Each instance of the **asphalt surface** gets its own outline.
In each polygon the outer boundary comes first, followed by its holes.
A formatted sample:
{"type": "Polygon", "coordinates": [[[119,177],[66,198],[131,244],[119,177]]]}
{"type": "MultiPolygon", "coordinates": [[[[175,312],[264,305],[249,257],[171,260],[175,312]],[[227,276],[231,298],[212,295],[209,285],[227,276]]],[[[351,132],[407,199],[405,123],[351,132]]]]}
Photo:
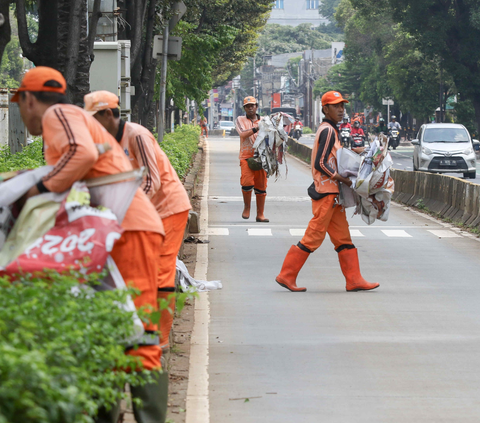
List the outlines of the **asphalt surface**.
{"type": "Polygon", "coordinates": [[[347,293],[336,253],[329,239],[309,258],[298,278],[298,285],[308,287],[306,293],[291,293],[274,282],[289,247],[298,242],[311,217],[311,203],[305,191],[312,181],[309,167],[291,157],[288,161],[288,177],[277,181],[269,180],[266,214],[271,223],[255,223],[254,202],[251,219],[243,221],[238,159],[239,137],[219,138],[210,137],[209,230],[208,280],[222,280],[223,290],[210,292],[209,380],[210,422],[215,423],[248,423],[267,422],[332,423],[479,422],[480,409],[480,290],[478,285],[480,270],[480,242],[404,207],[392,205],[389,221],[366,226],[358,216],[352,217],[353,209],[346,210],[354,242],[359,251],[362,274],[368,280],[382,285],[371,292],[347,293]]]}

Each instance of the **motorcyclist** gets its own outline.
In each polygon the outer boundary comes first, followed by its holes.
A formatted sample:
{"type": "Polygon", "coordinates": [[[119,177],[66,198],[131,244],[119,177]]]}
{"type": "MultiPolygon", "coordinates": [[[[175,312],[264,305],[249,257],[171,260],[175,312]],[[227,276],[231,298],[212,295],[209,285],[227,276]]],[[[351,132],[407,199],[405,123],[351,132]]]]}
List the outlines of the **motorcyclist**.
{"type": "Polygon", "coordinates": [[[355,121],[351,132],[351,136],[360,135],[363,137],[365,137],[364,131],[363,130],[360,126],[360,122],[359,121],[355,121]]]}
{"type": "Polygon", "coordinates": [[[377,134],[382,133],[386,134],[390,131],[385,123],[384,117],[379,119],[379,124],[376,129],[376,132],[377,134]]]}
{"type": "Polygon", "coordinates": [[[402,129],[400,124],[398,123],[400,122],[396,122],[396,117],[397,116],[393,115],[391,117],[391,122],[389,122],[388,127],[389,131],[390,130],[394,128],[398,129],[400,131],[402,129]]]}
{"type": "Polygon", "coordinates": [[[352,127],[348,121],[348,118],[346,117],[343,118],[343,122],[340,126],[339,129],[340,131],[345,128],[350,129],[351,131],[352,127]]]}

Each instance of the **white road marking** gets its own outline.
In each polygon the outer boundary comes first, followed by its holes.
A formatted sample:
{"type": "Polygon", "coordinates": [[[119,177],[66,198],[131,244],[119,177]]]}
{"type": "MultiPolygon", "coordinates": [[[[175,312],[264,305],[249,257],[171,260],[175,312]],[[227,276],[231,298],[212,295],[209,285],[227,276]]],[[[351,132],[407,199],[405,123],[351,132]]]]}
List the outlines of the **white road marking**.
{"type": "Polygon", "coordinates": [[[270,228],[258,229],[260,228],[249,228],[248,231],[248,235],[251,236],[272,236],[272,232],[270,228]]]}
{"type": "Polygon", "coordinates": [[[449,230],[428,230],[428,232],[429,232],[436,236],[440,238],[461,238],[461,235],[449,230]]]}
{"type": "Polygon", "coordinates": [[[351,237],[364,237],[364,236],[361,232],[360,230],[359,230],[354,229],[350,230],[350,233],[351,237]]]}
{"type": "Polygon", "coordinates": [[[293,236],[301,236],[303,237],[305,233],[306,229],[289,229],[290,235],[293,236]]]}
{"type": "Polygon", "coordinates": [[[230,235],[229,234],[229,229],[227,228],[208,228],[207,231],[207,235],[220,236],[230,235]]]}
{"type": "Polygon", "coordinates": [[[382,230],[382,231],[386,236],[391,237],[412,237],[406,231],[402,230],[382,230]]]}
{"type": "MultiPolygon", "coordinates": [[[[311,202],[311,198],[307,196],[268,196],[267,194],[266,201],[269,202],[311,202]]],[[[243,202],[243,197],[239,196],[209,196],[207,200],[222,202],[243,202]]]]}

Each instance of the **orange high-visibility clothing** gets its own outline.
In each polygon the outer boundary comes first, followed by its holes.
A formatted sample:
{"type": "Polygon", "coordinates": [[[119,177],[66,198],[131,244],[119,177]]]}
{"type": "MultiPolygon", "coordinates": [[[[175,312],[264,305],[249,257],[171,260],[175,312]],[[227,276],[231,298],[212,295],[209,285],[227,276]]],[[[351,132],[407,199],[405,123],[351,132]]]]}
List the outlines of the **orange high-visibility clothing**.
{"type": "Polygon", "coordinates": [[[342,147],[336,131],[331,124],[324,121],[319,127],[317,131],[314,144],[312,149],[311,160],[311,169],[316,191],[321,194],[328,193],[339,193],[338,182],[333,179],[337,170],[337,160],[336,153],[338,149],[342,147]],[[328,131],[327,132],[322,139],[326,136],[325,143],[321,148],[319,160],[319,164],[321,171],[316,168],[315,164],[316,164],[319,151],[321,135],[323,131],[328,131]]]}
{"type": "MultiPolygon", "coordinates": [[[[158,263],[155,259],[159,254],[162,242],[162,236],[156,233],[139,231],[127,231],[123,235],[115,244],[111,254],[127,286],[131,286],[141,291],[140,295],[134,298],[134,303],[137,309],[144,306],[148,306],[152,312],[158,309],[157,297],[158,299],[157,284],[158,263]]],[[[161,367],[160,360],[162,352],[160,345],[150,345],[146,346],[139,346],[138,349],[128,349],[127,354],[140,357],[145,368],[149,370],[161,367]]],[[[149,332],[157,333],[158,329],[157,323],[144,324],[145,330],[149,332]]]]}
{"type": "MultiPolygon", "coordinates": [[[[45,146],[45,159],[48,165],[54,165],[54,169],[42,179],[43,184],[49,191],[62,192],[71,187],[75,181],[130,171],[132,167],[119,145],[100,123],[82,109],[74,105],[58,104],[47,109],[42,120],[42,133],[45,146]],[[103,144],[108,143],[112,149],[100,155],[94,144],[103,144]]],[[[163,225],[154,208],[142,190],[138,189],[121,225],[125,230],[148,231],[164,234],[163,225]]]]}
{"type": "MultiPolygon", "coordinates": [[[[166,233],[165,240],[160,250],[158,269],[158,277],[157,282],[159,298],[163,298],[167,300],[175,290],[176,259],[182,243],[189,214],[188,210],[183,212],[172,215],[163,220],[166,233]]],[[[161,313],[160,328],[161,335],[160,346],[167,347],[169,343],[169,335],[173,322],[173,315],[169,310],[165,309],[161,313]]],[[[170,299],[169,304],[169,308],[173,311],[175,308],[175,299],[170,299]]]]}
{"type": "Polygon", "coordinates": [[[258,132],[254,134],[250,133],[253,128],[259,126],[260,118],[257,114],[255,120],[251,120],[245,116],[238,116],[235,123],[236,129],[240,137],[240,150],[239,157],[242,161],[242,159],[247,159],[254,156],[254,151],[253,146],[258,134],[258,132]]]}
{"type": "Polygon", "coordinates": [[[336,195],[328,195],[319,200],[312,200],[312,211],[314,216],[310,221],[303,237],[300,242],[312,252],[319,248],[328,233],[332,242],[336,249],[343,245],[351,245],[352,242],[349,230],[349,226],[346,218],[345,209],[341,206],[335,203],[336,195]]]}
{"type": "Polygon", "coordinates": [[[121,127],[117,138],[132,164],[133,168],[138,168],[144,166],[148,169],[148,173],[144,181],[142,186],[146,194],[150,199],[162,220],[174,214],[180,213],[192,209],[188,195],[175,170],[171,164],[167,156],[160,147],[157,141],[148,129],[138,124],[127,122],[121,127]]]}
{"type": "Polygon", "coordinates": [[[246,160],[240,160],[241,171],[241,175],[240,182],[242,187],[253,187],[257,190],[262,191],[266,191],[267,187],[267,180],[266,171],[262,169],[254,171],[255,170],[250,169],[246,160]]]}
{"type": "MultiPolygon", "coordinates": [[[[43,137],[45,145],[45,158],[47,163],[55,167],[42,181],[46,189],[56,192],[62,192],[69,188],[75,181],[128,171],[132,166],[119,145],[100,123],[82,109],[72,105],[58,104],[48,108],[42,119],[43,137]],[[100,155],[94,144],[109,144],[111,149],[100,155]]],[[[164,234],[162,222],[155,209],[142,190],[138,189],[122,223],[125,232],[115,244],[111,254],[126,282],[132,282],[142,293],[134,302],[137,307],[148,305],[156,310],[157,305],[157,259],[164,234]]],[[[161,351],[160,346],[144,346],[131,353],[140,356],[146,368],[159,368],[161,351]]]]}
{"type": "MultiPolygon", "coordinates": [[[[117,138],[134,168],[147,167],[148,173],[143,184],[144,191],[150,198],[163,222],[165,230],[165,238],[157,256],[158,260],[157,275],[158,298],[167,298],[175,289],[176,260],[183,238],[191,205],[188,195],[175,170],[167,157],[150,131],[139,124],[121,121],[117,138]]],[[[173,321],[173,317],[168,310],[163,310],[160,321],[161,346],[168,346],[169,335],[173,321]]],[[[173,298],[170,302],[170,308],[174,310],[176,302],[173,298]]]]}

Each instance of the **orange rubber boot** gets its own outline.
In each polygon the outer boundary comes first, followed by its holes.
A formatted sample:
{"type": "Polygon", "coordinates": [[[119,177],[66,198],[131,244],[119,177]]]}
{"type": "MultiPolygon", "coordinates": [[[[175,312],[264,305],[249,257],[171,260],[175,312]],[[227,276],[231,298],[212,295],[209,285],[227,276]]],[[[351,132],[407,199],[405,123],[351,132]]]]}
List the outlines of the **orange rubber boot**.
{"type": "Polygon", "coordinates": [[[256,201],[257,211],[256,222],[269,222],[269,219],[265,218],[264,213],[265,204],[266,200],[266,195],[256,195],[256,201]]]}
{"type": "Polygon", "coordinates": [[[354,291],[371,290],[376,288],[380,285],[377,283],[369,283],[361,276],[358,258],[357,248],[351,249],[345,249],[338,253],[339,260],[342,272],[346,279],[346,291],[354,291]]]}
{"type": "Polygon", "coordinates": [[[296,246],[292,245],[287,254],[284,260],[282,268],[280,274],[276,278],[276,282],[283,287],[293,292],[305,292],[307,289],[304,287],[296,287],[296,279],[298,274],[300,270],[303,266],[307,259],[310,253],[302,250],[296,246]]]}
{"type": "Polygon", "coordinates": [[[252,191],[246,191],[242,190],[243,197],[244,203],[244,209],[242,213],[242,218],[245,219],[249,219],[250,215],[251,200],[252,196],[252,191]]]}

